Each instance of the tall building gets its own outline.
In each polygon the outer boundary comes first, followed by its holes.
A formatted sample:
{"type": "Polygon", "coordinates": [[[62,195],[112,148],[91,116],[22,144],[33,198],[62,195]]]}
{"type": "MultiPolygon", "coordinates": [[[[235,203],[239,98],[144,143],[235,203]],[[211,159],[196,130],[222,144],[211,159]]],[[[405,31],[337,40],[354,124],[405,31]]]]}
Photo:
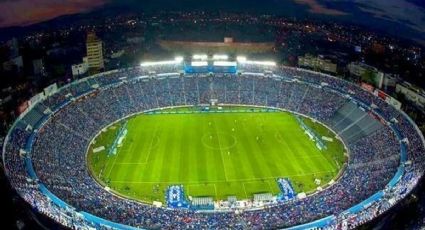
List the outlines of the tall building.
{"type": "Polygon", "coordinates": [[[401,83],[396,85],[396,92],[399,93],[403,94],[407,100],[414,102],[414,103],[422,108],[424,108],[425,106],[425,91],[419,87],[418,87],[407,82],[403,82],[401,83]]]}
{"type": "Polygon", "coordinates": [[[94,32],[89,32],[87,36],[86,44],[87,50],[87,54],[88,64],[89,68],[96,71],[104,68],[103,52],[102,45],[103,47],[102,41],[98,38],[94,32]]]}
{"type": "Polygon", "coordinates": [[[33,71],[34,75],[39,76],[45,76],[46,73],[45,70],[43,59],[35,59],[35,61],[34,59],[32,63],[33,65],[33,71]]]}
{"type": "Polygon", "coordinates": [[[89,70],[88,57],[84,57],[82,63],[76,64],[71,66],[73,76],[80,76],[84,74],[89,70]]]}
{"type": "Polygon", "coordinates": [[[15,58],[19,56],[19,44],[17,39],[15,38],[13,38],[7,42],[7,46],[9,47],[9,56],[11,59],[15,58]]]}
{"type": "Polygon", "coordinates": [[[384,73],[380,71],[376,68],[374,67],[361,62],[352,62],[347,66],[350,73],[350,74],[358,77],[362,77],[368,72],[369,72],[373,75],[371,76],[374,78],[369,80],[373,80],[374,84],[375,87],[382,88],[384,79],[384,73]]]}

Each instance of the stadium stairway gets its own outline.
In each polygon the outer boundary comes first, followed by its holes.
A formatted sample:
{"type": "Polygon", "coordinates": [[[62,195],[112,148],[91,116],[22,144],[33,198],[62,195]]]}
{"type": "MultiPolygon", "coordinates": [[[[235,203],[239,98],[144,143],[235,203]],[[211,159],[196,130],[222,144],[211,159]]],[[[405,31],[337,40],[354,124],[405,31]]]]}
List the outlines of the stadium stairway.
{"type": "Polygon", "coordinates": [[[350,144],[355,142],[361,138],[369,135],[383,127],[381,123],[371,116],[365,111],[361,109],[355,104],[351,102],[347,102],[345,105],[338,109],[336,113],[330,118],[329,123],[333,129],[346,143],[350,144]]]}

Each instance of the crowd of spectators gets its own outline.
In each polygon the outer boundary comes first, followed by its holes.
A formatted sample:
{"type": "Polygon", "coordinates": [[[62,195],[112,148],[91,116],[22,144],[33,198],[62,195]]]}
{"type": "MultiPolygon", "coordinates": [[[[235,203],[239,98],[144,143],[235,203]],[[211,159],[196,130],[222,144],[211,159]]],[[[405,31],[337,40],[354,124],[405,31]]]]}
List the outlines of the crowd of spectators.
{"type": "Polygon", "coordinates": [[[326,228],[354,227],[371,219],[385,211],[406,195],[415,185],[423,172],[424,142],[414,123],[402,113],[371,94],[350,83],[329,76],[293,68],[275,67],[273,75],[266,76],[260,66],[245,66],[243,71],[258,74],[198,74],[159,76],[152,72],[176,72],[177,67],[157,67],[153,69],[134,68],[101,74],[67,86],[40,103],[51,110],[46,122],[37,122],[41,127],[29,127],[25,125],[26,116],[17,122],[9,134],[4,151],[4,163],[11,183],[21,196],[37,210],[70,227],[82,229],[86,226],[106,228],[86,220],[77,212],[84,211],[114,222],[137,227],[175,229],[204,227],[217,229],[274,228],[302,224],[329,216],[335,216],[326,228]],[[306,115],[332,127],[331,119],[338,109],[350,101],[351,97],[368,106],[373,104],[377,106],[376,112],[388,123],[383,128],[354,142],[346,143],[350,156],[342,176],[327,188],[301,199],[296,199],[269,206],[261,210],[250,210],[209,213],[196,212],[188,210],[172,210],[139,203],[116,196],[107,191],[91,177],[85,163],[86,152],[90,142],[101,129],[120,119],[142,111],[169,106],[209,104],[211,99],[217,99],[219,103],[256,105],[281,108],[306,115]],[[381,190],[385,195],[357,213],[343,212],[381,190]],[[74,209],[59,207],[42,192],[41,186],[45,186],[50,192],[73,207],[74,209]],[[387,186],[399,168],[404,167],[403,175],[395,186],[387,186]],[[400,160],[401,143],[406,143],[408,163],[400,160]]]}

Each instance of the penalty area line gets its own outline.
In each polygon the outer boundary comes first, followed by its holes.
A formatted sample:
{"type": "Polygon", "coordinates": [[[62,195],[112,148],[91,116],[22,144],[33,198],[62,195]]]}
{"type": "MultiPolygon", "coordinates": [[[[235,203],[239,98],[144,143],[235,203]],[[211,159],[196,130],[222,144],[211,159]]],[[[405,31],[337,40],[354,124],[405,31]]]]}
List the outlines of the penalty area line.
{"type": "Polygon", "coordinates": [[[146,157],[146,161],[142,163],[145,163],[146,165],[149,161],[150,155],[152,151],[154,139],[157,138],[159,143],[159,138],[157,136],[159,126],[158,122],[155,127],[155,130],[153,135],[151,139],[150,146],[149,144],[149,149],[148,153],[146,157]]]}
{"type": "Polygon", "coordinates": [[[244,194],[245,192],[245,198],[248,199],[248,197],[245,186],[245,182],[241,183],[243,184],[244,194]]]}
{"type": "Polygon", "coordinates": [[[207,184],[216,183],[237,182],[251,183],[254,182],[263,180],[280,178],[306,176],[318,174],[334,173],[337,171],[335,170],[331,170],[327,171],[321,171],[309,173],[296,174],[288,175],[284,175],[269,177],[258,178],[246,179],[226,180],[204,181],[196,181],[198,182],[190,181],[165,181],[167,182],[161,181],[150,181],[146,182],[138,181],[130,181],[120,180],[112,181],[110,182],[116,183],[120,183],[141,184],[150,184],[154,183],[159,184],[184,184],[193,185],[202,184],[209,183],[207,184]]]}
{"type": "Polygon", "coordinates": [[[145,165],[149,163],[150,162],[138,162],[140,163],[136,162],[118,162],[114,164],[119,165],[145,165]]]}
{"type": "Polygon", "coordinates": [[[228,181],[227,173],[226,172],[226,168],[223,155],[223,151],[221,147],[221,144],[218,130],[216,124],[215,119],[214,121],[214,126],[216,133],[217,138],[219,146],[221,159],[222,161],[224,174],[225,180],[228,181]]]}
{"type": "Polygon", "coordinates": [[[109,179],[111,172],[112,174],[113,169],[115,166],[116,161],[118,157],[118,154],[115,154],[114,156],[115,158],[113,162],[110,170],[109,171],[108,176],[107,174],[107,179],[109,179]]]}

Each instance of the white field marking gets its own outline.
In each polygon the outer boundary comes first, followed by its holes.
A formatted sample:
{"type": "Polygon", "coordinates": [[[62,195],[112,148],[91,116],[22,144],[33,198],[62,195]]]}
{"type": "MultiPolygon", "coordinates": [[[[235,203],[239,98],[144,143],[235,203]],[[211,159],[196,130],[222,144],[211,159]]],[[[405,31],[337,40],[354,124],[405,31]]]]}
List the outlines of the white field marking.
{"type": "Polygon", "coordinates": [[[106,164],[104,165],[102,170],[101,171],[100,173],[99,171],[99,177],[100,179],[102,174],[103,175],[106,170],[105,170],[107,165],[109,165],[110,157],[111,156],[107,156],[108,158],[106,164]]]}
{"type": "MultiPolygon", "coordinates": [[[[257,181],[250,181],[242,182],[245,184],[255,183],[259,182],[259,180],[255,180],[257,181]]],[[[262,181],[263,179],[261,181],[263,182],[265,181],[262,181]]],[[[267,178],[267,180],[268,180],[268,179],[267,178]]]]}
{"type": "MultiPolygon", "coordinates": [[[[243,182],[244,191],[246,196],[246,198],[248,198],[245,187],[245,184],[253,183],[257,183],[259,181],[250,181],[248,182],[243,182]]],[[[271,188],[270,182],[268,179],[267,182],[269,188],[269,192],[272,193],[273,193],[272,186],[271,188]]]]}
{"type": "Polygon", "coordinates": [[[117,154],[113,156],[115,156],[115,158],[112,165],[111,169],[110,169],[108,174],[107,179],[109,179],[111,172],[112,174],[113,169],[115,166],[116,159],[118,158],[117,154]]]}
{"type": "MultiPolygon", "coordinates": [[[[152,146],[154,139],[157,139],[157,143],[159,143],[159,139],[160,138],[156,137],[158,130],[158,128],[159,124],[157,124],[155,128],[154,134],[151,140],[148,153],[146,159],[146,161],[141,163],[148,163],[150,155],[152,151],[153,146],[152,146]]],[[[156,145],[155,146],[156,148],[156,145]]]]}
{"type": "Polygon", "coordinates": [[[269,177],[259,178],[244,179],[230,180],[226,180],[206,181],[165,181],[167,182],[161,181],[154,181],[146,182],[134,181],[130,181],[120,180],[112,181],[110,182],[116,183],[145,184],[149,184],[153,183],[162,184],[192,184],[196,185],[199,184],[203,184],[207,183],[208,184],[215,183],[236,182],[246,182],[244,183],[255,182],[261,180],[274,179],[284,177],[295,177],[313,175],[318,174],[335,173],[336,171],[329,170],[327,171],[321,171],[310,173],[295,174],[289,175],[285,175],[269,177]]]}
{"type": "Polygon", "coordinates": [[[324,157],[323,155],[317,154],[307,155],[309,154],[304,154],[302,155],[295,155],[294,158],[300,158],[304,159],[315,158],[324,157]]]}
{"type": "Polygon", "coordinates": [[[98,178],[101,178],[101,175],[103,171],[103,169],[101,170],[100,171],[98,175],[98,178]]]}
{"type": "Polygon", "coordinates": [[[122,152],[126,153],[130,152],[131,148],[133,144],[133,143],[128,144],[130,145],[125,145],[120,148],[120,152],[122,152]]]}
{"type": "MultiPolygon", "coordinates": [[[[117,148],[117,152],[114,156],[115,158],[112,165],[111,169],[110,169],[108,174],[107,179],[109,179],[111,173],[112,173],[114,166],[115,168],[116,159],[117,161],[119,151],[118,150],[120,149],[117,148]]],[[[108,162],[109,164],[109,159],[108,162]]]]}
{"type": "Polygon", "coordinates": [[[273,190],[269,180],[267,180],[268,185],[269,187],[269,191],[272,192],[273,192],[273,190]]]}
{"type": "Polygon", "coordinates": [[[131,148],[133,144],[134,143],[130,143],[128,147],[125,149],[122,148],[120,149],[119,150],[120,153],[127,153],[131,152],[131,148]]]}
{"type": "Polygon", "coordinates": [[[340,169],[340,165],[338,161],[335,159],[334,160],[338,168],[339,169],[340,169]]]}
{"type": "Polygon", "coordinates": [[[124,148],[118,149],[117,148],[117,152],[115,156],[115,162],[114,162],[112,167],[109,173],[109,176],[107,177],[109,177],[112,171],[113,167],[115,167],[115,165],[121,165],[122,163],[123,162],[118,162],[117,164],[116,160],[118,156],[118,153],[125,153],[129,152],[132,146],[133,146],[133,142],[129,142],[131,143],[129,145],[125,145],[123,146],[128,146],[127,149],[122,149],[124,148]]]}
{"type": "Polygon", "coordinates": [[[231,136],[233,139],[233,144],[227,147],[220,147],[220,146],[217,148],[209,145],[205,143],[204,139],[208,137],[209,136],[208,134],[204,134],[201,138],[201,141],[204,147],[215,150],[227,150],[232,148],[237,145],[237,141],[236,137],[230,134],[228,134],[225,132],[220,132],[215,134],[219,135],[219,133],[223,133],[222,134],[231,136]]]}
{"type": "Polygon", "coordinates": [[[205,183],[193,183],[195,184],[190,184],[186,186],[187,190],[187,194],[190,195],[190,187],[199,187],[199,185],[201,185],[205,187],[208,186],[213,185],[215,189],[215,193],[217,198],[217,192],[215,183],[212,184],[210,183],[205,186],[205,183]]]}
{"type": "MultiPolygon", "coordinates": [[[[323,154],[317,153],[315,154],[305,154],[295,155],[294,158],[311,158],[324,157],[323,154]]],[[[275,132],[275,137],[278,142],[283,144],[283,140],[280,136],[280,132],[278,131],[275,132]]]]}
{"type": "MultiPolygon", "coordinates": [[[[296,158],[314,158],[318,157],[323,156],[323,155],[319,153],[320,154],[305,154],[293,156],[296,158]]],[[[276,140],[281,143],[284,144],[285,144],[284,141],[281,136],[280,131],[276,130],[275,135],[274,135],[276,140]]]]}
{"type": "Polygon", "coordinates": [[[245,195],[245,198],[248,199],[248,197],[245,186],[245,183],[243,183],[243,187],[245,195]]]}
{"type": "Polygon", "coordinates": [[[220,155],[222,160],[223,168],[225,179],[227,182],[228,180],[226,170],[225,162],[224,161],[223,152],[221,148],[220,137],[218,136],[218,132],[217,127],[215,121],[214,122],[214,127],[216,131],[217,139],[218,137],[218,142],[220,150],[218,151],[220,151],[220,155]]]}
{"type": "MultiPolygon", "coordinates": [[[[312,154],[308,155],[310,154],[295,155],[294,157],[297,158],[304,158],[302,159],[314,158],[325,157],[321,154],[320,153],[316,154],[312,154]]],[[[276,140],[280,143],[285,144],[284,141],[281,136],[280,131],[276,130],[275,135],[274,135],[276,140]]]]}

